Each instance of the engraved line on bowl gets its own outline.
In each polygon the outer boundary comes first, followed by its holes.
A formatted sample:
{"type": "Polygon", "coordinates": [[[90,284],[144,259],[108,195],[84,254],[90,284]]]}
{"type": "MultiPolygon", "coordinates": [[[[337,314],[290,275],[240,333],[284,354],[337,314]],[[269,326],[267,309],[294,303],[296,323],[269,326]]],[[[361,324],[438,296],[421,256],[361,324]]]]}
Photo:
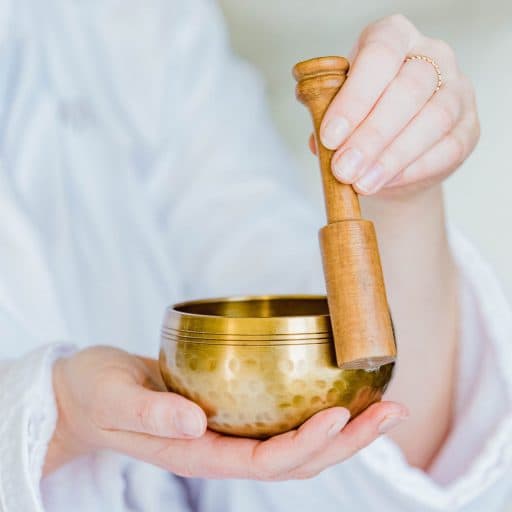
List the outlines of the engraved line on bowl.
{"type": "Polygon", "coordinates": [[[214,333],[208,332],[188,331],[176,329],[169,329],[165,327],[161,329],[161,334],[167,334],[170,336],[180,336],[183,338],[197,338],[220,339],[245,339],[249,340],[268,339],[282,340],[295,339],[328,339],[333,337],[330,333],[306,333],[274,334],[270,333],[266,334],[252,334],[214,333]]]}
{"type": "Polygon", "coordinates": [[[282,333],[274,334],[270,332],[263,334],[240,333],[226,332],[217,332],[213,333],[210,331],[198,330],[194,330],[178,328],[178,329],[164,325],[162,327],[162,331],[166,331],[180,333],[202,334],[214,335],[216,336],[231,335],[247,337],[259,337],[263,336],[286,337],[298,335],[320,337],[324,336],[331,335],[332,331],[331,330],[305,331],[299,331],[295,333],[290,331],[289,333],[282,333]]]}
{"type": "MultiPolygon", "coordinates": [[[[280,346],[287,346],[316,345],[327,345],[331,343],[331,341],[324,341],[320,342],[316,341],[312,342],[304,342],[302,339],[300,343],[295,343],[291,342],[287,343],[275,343],[259,344],[246,342],[234,343],[212,343],[207,341],[193,340],[181,340],[176,338],[164,337],[163,336],[162,340],[174,342],[180,342],[194,344],[202,344],[212,346],[231,346],[238,347],[242,346],[261,347],[267,347],[271,346],[275,347],[280,346]]],[[[212,340],[215,341],[220,341],[218,340],[212,340]]]]}

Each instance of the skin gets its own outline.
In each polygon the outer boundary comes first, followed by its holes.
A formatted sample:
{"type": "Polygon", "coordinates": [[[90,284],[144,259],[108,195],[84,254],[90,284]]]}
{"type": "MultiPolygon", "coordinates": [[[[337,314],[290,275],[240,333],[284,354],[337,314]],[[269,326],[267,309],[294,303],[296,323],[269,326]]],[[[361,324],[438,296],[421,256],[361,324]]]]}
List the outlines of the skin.
{"type": "Polygon", "coordinates": [[[182,476],[276,480],[311,478],[329,466],[342,462],[386,432],[398,443],[410,463],[427,470],[450,431],[457,343],[457,277],[446,235],[441,184],[468,156],[479,138],[479,126],[472,87],[458,69],[452,50],[445,43],[426,38],[403,16],[391,16],[366,27],[353,50],[351,74],[326,114],[321,133],[324,145],[336,150],[332,170],[339,180],[353,185],[366,199],[363,204],[366,216],[375,220],[389,297],[400,344],[400,357],[395,377],[387,395],[390,400],[375,404],[348,424],[348,411],[339,407],[320,412],[296,430],[262,441],[226,437],[206,430],[206,417],[199,407],[177,395],[164,392],[156,361],[107,347],[94,347],[57,362],[54,368],[54,386],[59,413],[58,424],[48,450],[44,471],[46,475],[74,458],[98,449],[112,449],[151,463],[182,476]],[[433,67],[424,61],[403,62],[407,55],[425,54],[437,61],[443,74],[443,87],[433,95],[438,79],[433,67]],[[347,153],[352,150],[361,155],[356,166],[347,167],[347,153]],[[329,126],[337,128],[329,135],[329,126]]]}

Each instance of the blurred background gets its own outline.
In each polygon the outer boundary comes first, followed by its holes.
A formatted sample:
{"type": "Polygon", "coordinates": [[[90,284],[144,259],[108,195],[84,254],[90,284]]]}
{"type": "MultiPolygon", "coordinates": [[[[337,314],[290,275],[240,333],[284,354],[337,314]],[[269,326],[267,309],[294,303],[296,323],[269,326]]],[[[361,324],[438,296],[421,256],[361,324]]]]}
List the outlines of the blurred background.
{"type": "Polygon", "coordinates": [[[414,22],[424,34],[447,41],[455,48],[462,69],[472,80],[476,88],[482,128],[482,135],[478,148],[458,173],[449,180],[446,187],[449,217],[472,239],[499,274],[508,297],[512,302],[512,165],[511,161],[512,131],[509,126],[512,114],[512,0],[429,0],[381,0],[377,1],[317,0],[313,2],[306,0],[220,0],[231,32],[232,43],[237,53],[253,63],[266,78],[270,103],[275,122],[302,169],[300,178],[311,197],[322,208],[320,182],[315,161],[307,149],[307,141],[311,128],[305,109],[296,102],[290,71],[294,63],[307,58],[330,54],[347,55],[362,28],[376,19],[395,13],[402,13],[414,22]]]}

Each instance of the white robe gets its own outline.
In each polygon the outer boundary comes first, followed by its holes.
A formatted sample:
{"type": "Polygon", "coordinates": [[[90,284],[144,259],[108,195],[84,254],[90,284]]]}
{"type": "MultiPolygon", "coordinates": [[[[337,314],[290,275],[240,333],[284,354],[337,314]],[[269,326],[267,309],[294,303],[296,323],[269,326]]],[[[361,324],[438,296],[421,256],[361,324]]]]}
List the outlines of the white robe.
{"type": "Polygon", "coordinates": [[[136,511],[202,512],[314,510],[472,511],[512,509],[512,437],[511,314],[495,279],[473,249],[456,233],[451,239],[461,273],[462,340],[457,391],[456,424],[430,476],[407,465],[397,446],[384,436],[348,461],[308,481],[275,483],[185,480],[123,456],[105,451],[74,461],[40,483],[41,465],[57,418],[51,383],[51,362],[74,347],[106,343],[156,357],[159,329],[165,305],[188,298],[241,293],[319,292],[323,289],[316,234],[324,213],[312,211],[295,186],[294,168],[269,120],[261,82],[251,69],[229,53],[223,22],[213,1],[146,0],[142,2],[105,0],[5,0],[0,6],[0,391],[0,508],[1,512],[136,511]]]}

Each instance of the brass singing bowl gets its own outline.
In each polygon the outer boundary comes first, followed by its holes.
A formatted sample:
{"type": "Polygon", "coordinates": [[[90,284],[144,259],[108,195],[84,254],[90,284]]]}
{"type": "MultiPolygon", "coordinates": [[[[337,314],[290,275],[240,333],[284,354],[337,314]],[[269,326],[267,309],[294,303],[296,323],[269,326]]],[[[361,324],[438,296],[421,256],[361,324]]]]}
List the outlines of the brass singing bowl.
{"type": "Polygon", "coordinates": [[[169,390],[180,394],[200,405],[207,414],[209,429],[226,434],[257,438],[266,438],[295,428],[321,409],[337,406],[349,408],[352,418],[381,398],[392,376],[393,362],[372,371],[339,369],[336,364],[326,298],[322,296],[255,296],[203,300],[186,302],[169,307],[164,318],[161,335],[160,367],[163,378],[169,390]]]}

